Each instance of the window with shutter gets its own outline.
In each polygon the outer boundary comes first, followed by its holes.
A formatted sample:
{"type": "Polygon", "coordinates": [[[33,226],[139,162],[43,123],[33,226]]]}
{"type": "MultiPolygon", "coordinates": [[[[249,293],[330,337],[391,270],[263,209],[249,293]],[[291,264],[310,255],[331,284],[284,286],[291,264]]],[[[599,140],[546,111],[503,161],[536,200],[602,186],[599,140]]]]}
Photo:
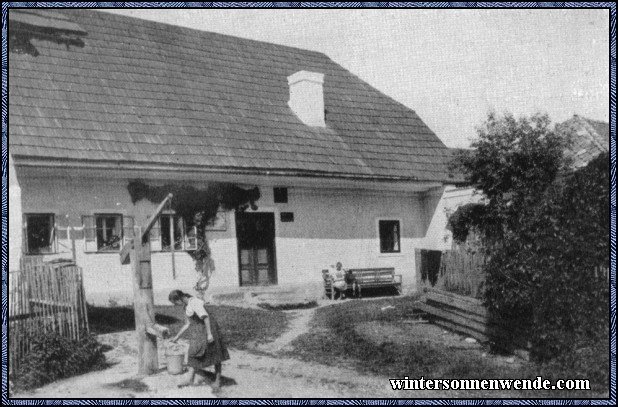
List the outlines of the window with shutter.
{"type": "Polygon", "coordinates": [[[171,251],[173,242],[173,247],[175,251],[190,250],[195,250],[197,247],[197,232],[196,227],[187,228],[183,218],[177,215],[172,211],[166,211],[160,215],[150,233],[150,242],[152,251],[171,251]]]}
{"type": "Polygon", "coordinates": [[[103,252],[106,251],[116,251],[120,250],[123,229],[122,228],[122,215],[118,214],[95,214],[96,237],[97,247],[97,251],[103,252]]]}
{"type": "Polygon", "coordinates": [[[159,222],[161,229],[161,250],[166,251],[171,251],[171,242],[174,241],[174,250],[183,250],[186,237],[184,220],[179,216],[172,214],[164,214],[159,217],[159,222]]]}

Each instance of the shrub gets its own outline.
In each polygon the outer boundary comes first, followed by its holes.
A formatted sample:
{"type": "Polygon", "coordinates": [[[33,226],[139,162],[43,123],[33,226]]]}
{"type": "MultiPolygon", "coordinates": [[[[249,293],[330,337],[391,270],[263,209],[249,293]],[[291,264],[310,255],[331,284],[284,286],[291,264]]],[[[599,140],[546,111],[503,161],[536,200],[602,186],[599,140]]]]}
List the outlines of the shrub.
{"type": "Polygon", "coordinates": [[[609,188],[608,153],[599,156],[585,167],[573,172],[562,151],[570,144],[569,136],[564,137],[551,130],[548,116],[515,119],[510,113],[501,118],[491,113],[478,132],[478,138],[472,145],[475,150],[461,153],[453,166],[463,171],[469,184],[482,191],[485,198],[482,203],[463,206],[448,222],[456,238],[465,238],[470,229],[481,234],[489,258],[484,269],[486,275],[485,302],[492,318],[502,321],[511,331],[509,335],[495,338],[498,347],[509,349],[529,342],[532,346],[532,356],[537,360],[547,360],[580,350],[592,344],[607,342],[608,333],[609,284],[606,272],[599,270],[608,266],[609,248],[609,188]]]}
{"type": "Polygon", "coordinates": [[[57,333],[37,333],[30,336],[31,348],[25,355],[23,363],[17,369],[12,380],[15,385],[15,389],[27,389],[41,386],[56,380],[83,373],[103,367],[105,363],[105,357],[103,353],[103,347],[94,336],[84,333],[79,341],[66,338],[57,333]]]}
{"type": "Polygon", "coordinates": [[[448,218],[447,227],[452,233],[453,240],[458,243],[465,243],[472,229],[482,229],[487,223],[487,205],[480,203],[470,203],[461,206],[453,213],[448,218]]]}
{"type": "Polygon", "coordinates": [[[493,314],[509,321],[520,337],[526,336],[532,345],[532,355],[538,360],[546,360],[559,355],[570,353],[599,341],[607,340],[608,329],[609,286],[606,274],[598,271],[607,265],[609,254],[609,183],[607,167],[608,155],[603,154],[592,161],[585,167],[568,176],[563,183],[556,184],[546,191],[540,204],[530,209],[516,232],[509,235],[493,255],[487,267],[487,302],[493,314]]]}
{"type": "Polygon", "coordinates": [[[535,377],[539,375],[546,379],[554,381],[567,378],[573,380],[580,379],[589,380],[593,391],[607,391],[609,380],[609,374],[610,370],[609,361],[609,349],[607,340],[605,344],[597,343],[587,347],[581,348],[573,352],[566,352],[555,358],[537,365],[532,365],[524,375],[528,377],[535,377]]]}

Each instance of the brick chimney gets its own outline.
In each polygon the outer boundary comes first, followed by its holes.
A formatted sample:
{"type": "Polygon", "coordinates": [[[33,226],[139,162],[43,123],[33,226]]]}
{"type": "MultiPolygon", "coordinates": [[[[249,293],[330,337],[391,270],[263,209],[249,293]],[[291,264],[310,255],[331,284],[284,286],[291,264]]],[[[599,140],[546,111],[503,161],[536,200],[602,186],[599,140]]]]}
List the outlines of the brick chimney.
{"type": "Polygon", "coordinates": [[[321,127],[325,127],[323,86],[324,80],[324,74],[320,73],[306,71],[303,70],[288,76],[288,80],[290,97],[288,104],[292,110],[300,120],[308,126],[321,127]]]}

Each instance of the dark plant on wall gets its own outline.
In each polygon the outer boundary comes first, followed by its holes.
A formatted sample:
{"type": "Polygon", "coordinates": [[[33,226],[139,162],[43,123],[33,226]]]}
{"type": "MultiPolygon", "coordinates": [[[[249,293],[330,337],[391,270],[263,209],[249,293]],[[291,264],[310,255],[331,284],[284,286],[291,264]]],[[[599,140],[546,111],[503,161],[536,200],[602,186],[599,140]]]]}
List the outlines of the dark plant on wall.
{"type": "Polygon", "coordinates": [[[230,183],[209,183],[206,189],[199,189],[190,185],[176,184],[169,184],[161,186],[150,186],[139,180],[134,180],[129,183],[127,188],[133,203],[144,199],[156,204],[161,202],[170,193],[174,194],[171,203],[171,207],[184,221],[188,228],[195,226],[197,230],[197,249],[188,252],[195,261],[196,271],[206,276],[212,266],[211,253],[206,236],[206,225],[215,218],[219,209],[227,211],[231,210],[244,211],[248,208],[257,209],[255,202],[260,198],[260,188],[244,189],[230,183]]]}

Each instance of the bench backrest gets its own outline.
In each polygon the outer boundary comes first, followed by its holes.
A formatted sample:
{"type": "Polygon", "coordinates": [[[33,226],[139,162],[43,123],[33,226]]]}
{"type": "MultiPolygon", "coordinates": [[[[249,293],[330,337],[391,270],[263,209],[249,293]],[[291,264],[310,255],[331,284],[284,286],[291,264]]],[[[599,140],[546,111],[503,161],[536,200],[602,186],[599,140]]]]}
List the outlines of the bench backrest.
{"type": "Polygon", "coordinates": [[[368,281],[383,282],[389,282],[394,280],[395,270],[394,268],[369,268],[365,269],[350,269],[352,273],[358,282],[368,281]]]}

